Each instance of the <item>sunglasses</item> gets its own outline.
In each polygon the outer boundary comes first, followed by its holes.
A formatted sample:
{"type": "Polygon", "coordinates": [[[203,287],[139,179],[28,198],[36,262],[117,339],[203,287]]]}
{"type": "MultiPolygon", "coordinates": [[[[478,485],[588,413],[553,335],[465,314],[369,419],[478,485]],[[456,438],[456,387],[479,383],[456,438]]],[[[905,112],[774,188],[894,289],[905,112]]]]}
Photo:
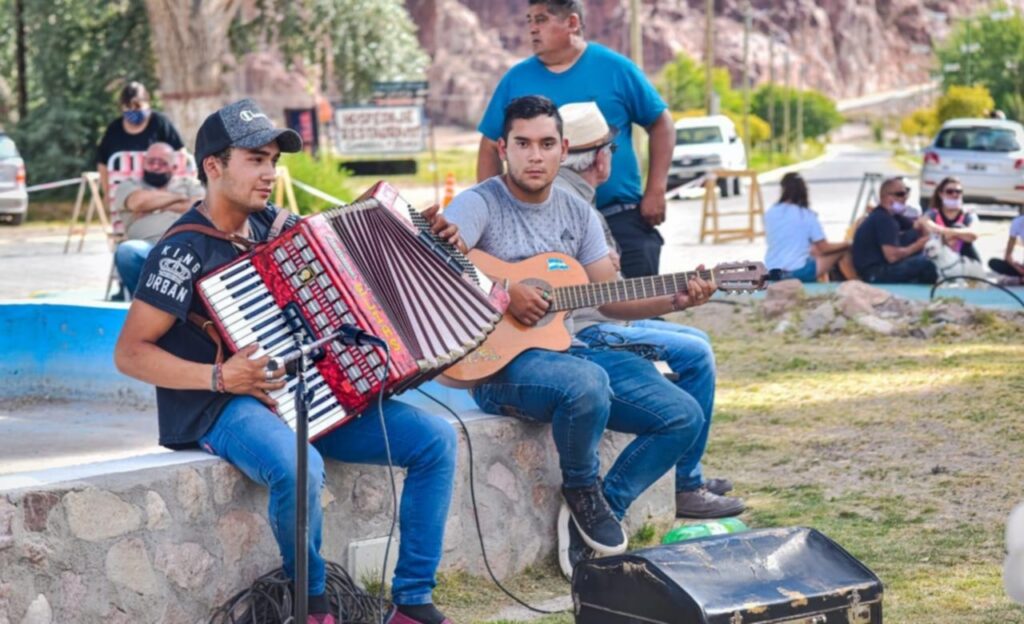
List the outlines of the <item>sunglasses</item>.
{"type": "Polygon", "coordinates": [[[900,198],[903,198],[908,196],[908,191],[903,190],[905,191],[902,191],[890,192],[889,195],[900,198]]]}
{"type": "Polygon", "coordinates": [[[955,197],[963,195],[963,190],[961,189],[948,188],[943,190],[943,194],[946,195],[955,197]]]}

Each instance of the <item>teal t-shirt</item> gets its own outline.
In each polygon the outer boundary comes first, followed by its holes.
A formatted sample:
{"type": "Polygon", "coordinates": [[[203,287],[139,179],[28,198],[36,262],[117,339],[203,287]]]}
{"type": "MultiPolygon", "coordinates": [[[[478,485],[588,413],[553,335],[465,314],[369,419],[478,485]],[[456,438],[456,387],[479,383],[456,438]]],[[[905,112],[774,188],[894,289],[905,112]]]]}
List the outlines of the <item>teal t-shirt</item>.
{"type": "Polygon", "coordinates": [[[653,123],[666,108],[666,104],[638,67],[627,58],[599,44],[590,42],[577,62],[565,72],[555,73],[547,69],[534,55],[512,67],[500,81],[477,128],[484,136],[495,141],[501,136],[504,120],[504,108],[515,98],[530,95],[543,95],[559,106],[569,103],[592,101],[596,103],[609,124],[620,129],[615,141],[617,147],[613,156],[611,178],[597,189],[596,203],[599,208],[614,203],[639,203],[642,196],[641,179],[637,158],[632,146],[632,123],[645,127],[653,123]]]}

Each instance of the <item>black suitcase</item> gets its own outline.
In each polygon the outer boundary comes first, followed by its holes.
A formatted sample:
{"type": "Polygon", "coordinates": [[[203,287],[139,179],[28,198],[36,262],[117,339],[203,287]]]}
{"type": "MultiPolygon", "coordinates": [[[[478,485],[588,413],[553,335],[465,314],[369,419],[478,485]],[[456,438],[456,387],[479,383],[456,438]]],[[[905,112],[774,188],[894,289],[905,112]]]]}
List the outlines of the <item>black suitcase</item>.
{"type": "Polygon", "coordinates": [[[876,575],[836,543],[816,530],[805,528],[764,529],[704,538],[581,562],[574,571],[572,589],[577,624],[882,624],[882,584],[876,575]]]}

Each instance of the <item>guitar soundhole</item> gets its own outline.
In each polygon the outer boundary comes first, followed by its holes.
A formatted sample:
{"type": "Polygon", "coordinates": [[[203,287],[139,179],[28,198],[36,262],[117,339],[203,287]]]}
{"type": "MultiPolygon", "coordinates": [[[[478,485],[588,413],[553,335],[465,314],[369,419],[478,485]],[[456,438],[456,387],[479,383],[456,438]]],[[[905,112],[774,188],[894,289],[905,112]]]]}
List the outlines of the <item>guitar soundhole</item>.
{"type": "MultiPolygon", "coordinates": [[[[529,278],[521,281],[521,283],[540,289],[552,292],[553,288],[549,283],[539,279],[529,278]]],[[[555,313],[548,313],[543,316],[533,327],[543,327],[550,323],[555,317],[555,313]]]]}

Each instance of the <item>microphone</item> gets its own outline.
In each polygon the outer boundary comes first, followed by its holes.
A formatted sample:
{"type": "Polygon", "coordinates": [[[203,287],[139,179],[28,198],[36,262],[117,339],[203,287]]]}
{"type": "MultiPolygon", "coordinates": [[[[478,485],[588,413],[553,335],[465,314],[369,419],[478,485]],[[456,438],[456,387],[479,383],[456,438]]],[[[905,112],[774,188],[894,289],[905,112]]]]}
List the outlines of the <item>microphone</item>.
{"type": "Polygon", "coordinates": [[[316,341],[304,344],[284,355],[270,358],[266,368],[270,372],[275,372],[283,367],[288,375],[294,375],[296,366],[292,363],[304,357],[309,357],[325,345],[336,340],[347,346],[356,346],[369,345],[387,349],[388,345],[384,340],[367,332],[352,324],[343,324],[335,331],[316,341]]]}
{"type": "Polygon", "coordinates": [[[369,345],[387,349],[388,345],[384,340],[363,330],[357,326],[350,324],[342,324],[338,332],[339,336],[337,339],[343,344],[347,346],[356,346],[369,345]]]}

